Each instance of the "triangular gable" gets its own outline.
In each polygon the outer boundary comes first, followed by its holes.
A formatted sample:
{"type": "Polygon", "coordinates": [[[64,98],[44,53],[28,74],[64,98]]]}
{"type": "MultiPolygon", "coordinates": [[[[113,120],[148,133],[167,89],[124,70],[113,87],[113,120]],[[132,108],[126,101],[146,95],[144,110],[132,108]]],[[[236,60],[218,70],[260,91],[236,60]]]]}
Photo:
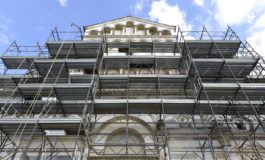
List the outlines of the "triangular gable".
{"type": "Polygon", "coordinates": [[[101,28],[105,26],[109,26],[113,25],[112,27],[117,24],[120,24],[125,25],[127,21],[128,22],[131,21],[137,24],[143,24],[153,26],[159,27],[167,29],[176,29],[176,26],[169,25],[152,21],[144,19],[131,16],[127,16],[127,17],[120,18],[104,22],[91,25],[85,26],[83,26],[84,31],[96,28],[101,28]]]}

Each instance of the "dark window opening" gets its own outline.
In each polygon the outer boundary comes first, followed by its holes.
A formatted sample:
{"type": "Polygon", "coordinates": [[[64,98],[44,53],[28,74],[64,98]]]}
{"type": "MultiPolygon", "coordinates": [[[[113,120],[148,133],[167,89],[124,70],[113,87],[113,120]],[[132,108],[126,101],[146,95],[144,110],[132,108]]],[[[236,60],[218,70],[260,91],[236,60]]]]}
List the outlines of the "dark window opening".
{"type": "Polygon", "coordinates": [[[84,69],[84,74],[93,74],[93,69],[84,69]]]}
{"type": "Polygon", "coordinates": [[[236,125],[239,130],[245,130],[246,129],[243,123],[244,122],[235,122],[236,125]]]}
{"type": "MultiPolygon", "coordinates": [[[[33,96],[27,96],[24,98],[27,102],[27,100],[34,100],[35,97],[33,96]]],[[[41,100],[41,99],[40,95],[37,99],[37,100],[41,100]]]]}
{"type": "Polygon", "coordinates": [[[118,51],[120,52],[124,52],[128,53],[129,51],[129,49],[127,48],[119,48],[118,51]]]}
{"type": "Polygon", "coordinates": [[[153,64],[130,64],[130,68],[152,68],[153,66],[153,64]]]}

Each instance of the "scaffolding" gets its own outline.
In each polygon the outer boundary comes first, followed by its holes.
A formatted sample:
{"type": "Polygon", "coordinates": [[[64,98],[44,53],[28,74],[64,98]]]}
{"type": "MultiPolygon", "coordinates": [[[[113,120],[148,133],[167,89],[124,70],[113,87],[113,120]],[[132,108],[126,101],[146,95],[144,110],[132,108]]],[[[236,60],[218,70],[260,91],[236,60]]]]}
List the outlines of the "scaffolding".
{"type": "Polygon", "coordinates": [[[185,159],[191,156],[195,159],[257,159],[261,160],[265,158],[265,142],[264,105],[265,87],[264,60],[247,42],[243,43],[229,25],[225,32],[209,31],[203,26],[202,31],[182,31],[179,26],[173,42],[159,42],[155,41],[145,42],[119,42],[107,41],[112,37],[103,31],[93,42],[84,40],[85,35],[79,26],[72,23],[67,32],[59,32],[57,28],[53,29],[45,44],[41,47],[38,42],[33,46],[20,46],[14,41],[2,56],[3,71],[0,77],[1,110],[0,127],[0,159],[16,159],[18,152],[25,159],[56,159],[63,155],[65,159],[77,160],[82,159],[185,159]],[[126,129],[111,134],[114,141],[108,142],[109,133],[105,129],[108,124],[114,128],[121,127],[126,129]],[[185,134],[192,135],[192,146],[181,144],[185,147],[176,147],[175,141],[184,142],[185,134]],[[140,142],[135,141],[132,137],[136,137],[140,134],[133,130],[131,126],[143,126],[147,129],[140,132],[144,140],[140,142]],[[125,55],[112,56],[107,54],[110,48],[119,48],[125,55]],[[87,74],[79,75],[70,74],[70,69],[80,69],[84,69],[87,74]],[[114,75],[105,73],[109,69],[122,69],[124,73],[114,75]],[[162,74],[165,69],[175,70],[177,74],[162,74]],[[148,74],[144,73],[135,74],[132,72],[140,72],[139,68],[148,70],[148,74]],[[69,138],[75,143],[67,143],[64,138],[69,138]],[[108,119],[107,115],[114,115],[114,118],[108,119]],[[148,53],[143,56],[136,53],[148,53]],[[140,119],[145,116],[146,122],[140,119]],[[104,132],[96,132],[100,128],[104,132]],[[33,140],[39,138],[38,143],[33,140]]]}

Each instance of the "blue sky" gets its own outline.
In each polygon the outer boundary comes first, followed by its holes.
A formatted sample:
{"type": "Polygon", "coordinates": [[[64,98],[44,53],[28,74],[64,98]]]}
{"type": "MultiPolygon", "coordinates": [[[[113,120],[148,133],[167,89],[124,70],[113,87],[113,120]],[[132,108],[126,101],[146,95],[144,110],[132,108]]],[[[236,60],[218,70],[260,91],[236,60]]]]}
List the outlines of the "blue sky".
{"type": "Polygon", "coordinates": [[[265,0],[93,0],[5,0],[1,0],[0,11],[0,52],[2,53],[14,39],[20,45],[33,45],[38,39],[42,45],[49,35],[51,30],[56,26],[60,30],[67,30],[69,26],[72,22],[81,26],[93,24],[130,15],[173,25],[180,25],[185,30],[200,30],[204,24],[210,30],[225,30],[228,24],[232,27],[241,38],[243,40],[247,39],[255,48],[260,54],[265,55],[261,52],[265,50],[265,0]]]}

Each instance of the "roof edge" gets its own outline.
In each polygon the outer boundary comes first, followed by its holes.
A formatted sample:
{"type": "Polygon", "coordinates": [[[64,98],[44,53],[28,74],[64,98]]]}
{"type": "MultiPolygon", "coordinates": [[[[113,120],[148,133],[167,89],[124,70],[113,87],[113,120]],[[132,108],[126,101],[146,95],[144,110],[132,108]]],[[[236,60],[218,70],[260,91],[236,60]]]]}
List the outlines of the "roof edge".
{"type": "Polygon", "coordinates": [[[125,17],[118,18],[111,20],[107,21],[94,24],[90,25],[83,26],[84,33],[85,31],[88,27],[91,27],[99,25],[106,23],[113,22],[127,18],[133,18],[138,19],[144,21],[146,21],[150,23],[150,22],[153,23],[166,26],[169,27],[175,28],[173,29],[176,30],[176,26],[172,25],[170,25],[162,23],[157,22],[142,18],[131,16],[127,16],[125,17]]]}

